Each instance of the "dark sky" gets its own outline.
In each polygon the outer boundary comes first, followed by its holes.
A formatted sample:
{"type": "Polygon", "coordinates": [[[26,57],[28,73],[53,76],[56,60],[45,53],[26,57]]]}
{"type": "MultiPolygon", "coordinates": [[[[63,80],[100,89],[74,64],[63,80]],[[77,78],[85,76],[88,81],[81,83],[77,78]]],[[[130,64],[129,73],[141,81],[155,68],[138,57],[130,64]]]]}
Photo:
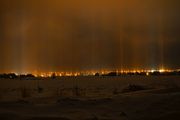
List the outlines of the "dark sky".
{"type": "Polygon", "coordinates": [[[11,71],[24,73],[25,72],[32,72],[35,70],[46,72],[47,71],[70,71],[93,70],[100,70],[105,69],[114,70],[123,68],[126,69],[157,69],[163,66],[169,68],[180,68],[180,4],[179,0],[0,0],[0,72],[9,72],[11,71]]]}

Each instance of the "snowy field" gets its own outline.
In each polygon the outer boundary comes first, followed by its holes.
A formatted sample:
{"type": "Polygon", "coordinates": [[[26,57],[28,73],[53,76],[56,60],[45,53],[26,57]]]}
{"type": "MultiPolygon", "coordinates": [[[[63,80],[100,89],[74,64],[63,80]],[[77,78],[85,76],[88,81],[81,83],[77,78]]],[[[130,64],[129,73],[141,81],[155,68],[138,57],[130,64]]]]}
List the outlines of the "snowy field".
{"type": "Polygon", "coordinates": [[[49,78],[35,78],[35,80],[16,80],[0,79],[0,120],[180,120],[180,76],[120,76],[118,77],[60,77],[55,79],[49,78]]]}

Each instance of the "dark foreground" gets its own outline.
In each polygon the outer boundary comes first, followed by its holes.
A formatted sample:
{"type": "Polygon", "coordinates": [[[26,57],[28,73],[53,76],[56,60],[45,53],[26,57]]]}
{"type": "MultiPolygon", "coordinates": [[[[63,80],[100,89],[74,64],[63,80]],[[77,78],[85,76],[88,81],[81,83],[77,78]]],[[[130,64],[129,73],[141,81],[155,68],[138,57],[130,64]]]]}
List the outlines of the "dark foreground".
{"type": "Polygon", "coordinates": [[[180,120],[180,77],[176,76],[147,77],[143,76],[138,76],[130,77],[71,77],[58,78],[58,80],[23,81],[17,80],[0,80],[0,120],[180,120]]]}

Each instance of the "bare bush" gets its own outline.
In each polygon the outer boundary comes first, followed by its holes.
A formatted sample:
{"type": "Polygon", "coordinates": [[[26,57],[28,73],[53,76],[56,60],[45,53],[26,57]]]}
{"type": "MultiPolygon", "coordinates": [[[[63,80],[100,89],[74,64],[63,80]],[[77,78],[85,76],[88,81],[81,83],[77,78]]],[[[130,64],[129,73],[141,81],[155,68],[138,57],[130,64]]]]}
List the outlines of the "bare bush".
{"type": "Polygon", "coordinates": [[[144,86],[140,85],[129,84],[127,87],[122,90],[122,93],[131,92],[139,91],[149,89],[144,86]]]}
{"type": "Polygon", "coordinates": [[[29,91],[28,89],[23,87],[24,88],[20,88],[21,97],[24,98],[31,97],[30,89],[29,91]]]}

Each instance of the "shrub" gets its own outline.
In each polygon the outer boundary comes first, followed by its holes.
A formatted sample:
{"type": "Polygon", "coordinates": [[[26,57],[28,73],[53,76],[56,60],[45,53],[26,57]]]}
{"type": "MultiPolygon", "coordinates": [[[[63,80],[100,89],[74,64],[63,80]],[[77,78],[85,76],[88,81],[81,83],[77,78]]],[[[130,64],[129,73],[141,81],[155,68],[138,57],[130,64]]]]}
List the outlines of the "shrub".
{"type": "Polygon", "coordinates": [[[148,88],[144,88],[146,87],[139,85],[135,85],[131,84],[129,85],[121,91],[124,93],[125,92],[132,92],[137,91],[146,90],[148,88]]]}

